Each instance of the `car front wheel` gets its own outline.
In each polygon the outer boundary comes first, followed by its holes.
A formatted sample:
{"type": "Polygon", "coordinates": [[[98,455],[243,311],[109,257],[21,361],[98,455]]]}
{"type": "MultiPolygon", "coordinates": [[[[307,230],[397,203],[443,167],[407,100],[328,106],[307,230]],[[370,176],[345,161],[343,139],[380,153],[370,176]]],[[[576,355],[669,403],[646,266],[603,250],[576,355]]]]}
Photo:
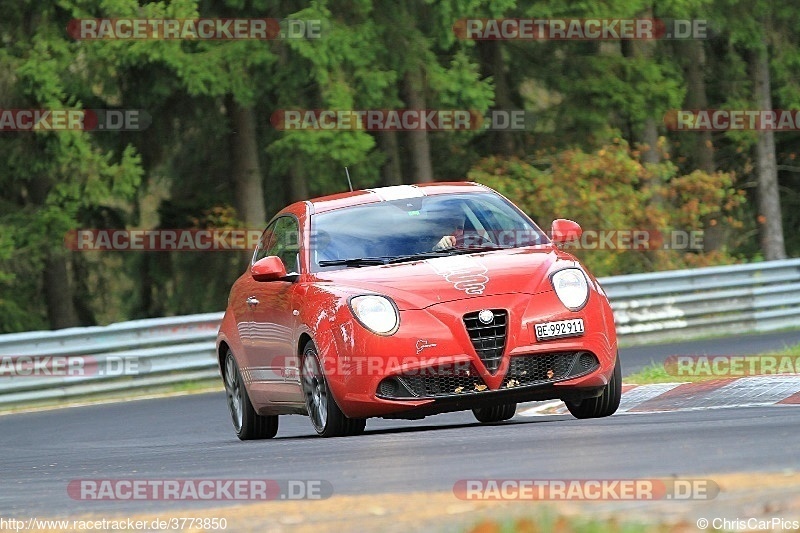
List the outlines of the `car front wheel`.
{"type": "Polygon", "coordinates": [[[278,415],[264,416],[257,414],[250,400],[246,390],[237,364],[230,348],[225,356],[224,375],[224,380],[227,402],[237,436],[241,440],[267,439],[275,436],[278,429],[278,415]]]}
{"type": "Polygon", "coordinates": [[[515,415],[517,404],[515,403],[511,403],[488,407],[478,408],[472,410],[475,417],[480,423],[493,423],[511,419],[515,415]]]}
{"type": "Polygon", "coordinates": [[[615,413],[619,406],[621,398],[622,379],[621,376],[621,365],[617,354],[614,371],[611,378],[604,388],[600,396],[593,398],[587,398],[577,402],[565,401],[566,406],[572,415],[578,419],[599,418],[609,416],[615,413]]]}
{"type": "Polygon", "coordinates": [[[328,387],[327,380],[320,365],[318,353],[313,341],[309,341],[304,348],[301,375],[306,408],[314,428],[318,435],[325,437],[354,436],[363,433],[367,420],[363,418],[349,418],[345,416],[337,404],[328,387]]]}

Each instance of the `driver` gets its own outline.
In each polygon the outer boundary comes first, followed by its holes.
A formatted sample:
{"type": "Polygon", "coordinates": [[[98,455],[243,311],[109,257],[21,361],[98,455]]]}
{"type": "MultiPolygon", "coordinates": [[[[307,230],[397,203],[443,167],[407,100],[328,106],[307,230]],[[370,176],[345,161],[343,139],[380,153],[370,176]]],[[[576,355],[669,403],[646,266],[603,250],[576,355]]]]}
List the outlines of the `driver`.
{"type": "Polygon", "coordinates": [[[447,214],[447,217],[444,216],[440,226],[450,233],[444,236],[433,246],[433,251],[438,251],[451,249],[455,247],[458,241],[458,237],[463,236],[464,221],[464,217],[463,213],[453,212],[447,214]]]}

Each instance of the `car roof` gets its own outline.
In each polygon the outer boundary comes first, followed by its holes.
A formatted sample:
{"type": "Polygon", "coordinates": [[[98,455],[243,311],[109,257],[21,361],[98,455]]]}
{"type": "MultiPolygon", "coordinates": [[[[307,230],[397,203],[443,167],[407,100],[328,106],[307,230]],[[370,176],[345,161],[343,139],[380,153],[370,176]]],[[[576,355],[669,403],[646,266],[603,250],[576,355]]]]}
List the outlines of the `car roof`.
{"type": "Polygon", "coordinates": [[[409,198],[443,194],[485,192],[490,189],[480,184],[471,182],[437,182],[411,185],[402,185],[374,188],[341,193],[311,199],[306,202],[311,208],[311,213],[318,213],[353,206],[409,198]]]}

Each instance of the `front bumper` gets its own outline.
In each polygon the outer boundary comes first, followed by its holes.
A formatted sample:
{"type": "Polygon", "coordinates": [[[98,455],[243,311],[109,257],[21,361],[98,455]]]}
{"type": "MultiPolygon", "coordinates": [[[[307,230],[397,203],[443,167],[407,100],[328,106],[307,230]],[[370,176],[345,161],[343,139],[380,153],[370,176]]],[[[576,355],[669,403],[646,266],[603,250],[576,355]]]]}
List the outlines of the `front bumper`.
{"type": "Polygon", "coordinates": [[[593,292],[585,308],[576,313],[565,309],[553,292],[534,295],[516,294],[467,299],[435,305],[426,309],[401,311],[401,327],[395,335],[386,338],[371,334],[352,321],[340,321],[341,335],[334,332],[336,353],[325,353],[326,358],[336,358],[336,363],[326,362],[325,367],[336,367],[338,371],[328,379],[341,410],[349,417],[370,417],[377,416],[415,418],[429,414],[514,402],[554,399],[580,399],[598,395],[611,377],[616,359],[616,340],[610,308],[605,298],[593,292]],[[482,309],[508,309],[508,323],[502,359],[492,372],[478,355],[463,323],[463,315],[482,309]],[[533,324],[571,318],[584,318],[585,331],[582,336],[543,341],[536,341],[533,324]],[[396,380],[399,385],[393,392],[386,385],[387,378],[396,380]],[[536,374],[529,379],[526,372],[536,374]]]}
{"type": "MultiPolygon", "coordinates": [[[[491,390],[481,376],[479,371],[471,363],[422,368],[414,372],[406,372],[382,379],[377,390],[377,397],[390,400],[438,399],[442,398],[477,395],[491,390]]],[[[529,388],[576,379],[589,375],[600,367],[597,357],[587,351],[559,352],[512,357],[500,389],[529,388]]]]}
{"type": "Polygon", "coordinates": [[[482,392],[478,394],[467,396],[455,396],[441,397],[410,409],[407,408],[378,416],[389,419],[417,419],[436,414],[467,410],[501,404],[551,400],[555,399],[577,401],[587,398],[599,396],[602,392],[603,388],[580,388],[574,387],[567,389],[551,384],[544,384],[512,389],[507,389],[482,392]]]}

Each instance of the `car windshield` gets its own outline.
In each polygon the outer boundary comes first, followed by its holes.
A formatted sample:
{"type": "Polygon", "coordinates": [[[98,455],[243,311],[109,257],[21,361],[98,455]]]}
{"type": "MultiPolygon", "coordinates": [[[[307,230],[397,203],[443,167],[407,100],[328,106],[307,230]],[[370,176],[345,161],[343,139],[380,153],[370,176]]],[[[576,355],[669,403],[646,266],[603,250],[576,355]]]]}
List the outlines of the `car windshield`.
{"type": "Polygon", "coordinates": [[[491,192],[461,194],[444,194],[400,199],[341,209],[313,215],[311,219],[311,263],[314,271],[373,265],[460,253],[466,253],[547,243],[547,237],[516,208],[499,195],[491,192]]]}

